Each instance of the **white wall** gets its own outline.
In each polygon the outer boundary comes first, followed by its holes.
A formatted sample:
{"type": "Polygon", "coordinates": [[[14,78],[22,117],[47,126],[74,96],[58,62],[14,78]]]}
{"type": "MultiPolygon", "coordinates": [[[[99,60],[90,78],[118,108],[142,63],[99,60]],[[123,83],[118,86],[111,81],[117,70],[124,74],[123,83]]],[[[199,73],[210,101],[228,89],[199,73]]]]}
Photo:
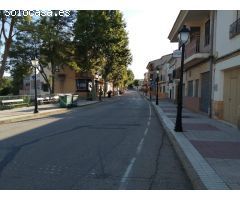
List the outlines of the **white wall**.
{"type": "MultiPolygon", "coordinates": [[[[230,25],[234,22],[236,21],[236,11],[228,10],[222,11],[224,10],[218,10],[216,15],[215,38],[215,45],[214,45],[218,54],[216,56],[221,57],[235,51],[236,50],[240,49],[240,34],[235,36],[231,40],[229,37],[229,33],[230,25]]],[[[223,101],[224,81],[224,70],[232,68],[240,65],[240,55],[236,56],[215,64],[215,69],[213,85],[213,99],[216,101],[223,101]]]]}
{"type": "Polygon", "coordinates": [[[218,53],[218,57],[220,57],[232,52],[238,49],[240,49],[240,34],[236,36],[231,39],[229,38],[229,34],[230,26],[232,23],[236,21],[236,11],[228,10],[222,11],[224,10],[218,10],[217,13],[216,18],[217,16],[216,23],[216,50],[218,53]]]}

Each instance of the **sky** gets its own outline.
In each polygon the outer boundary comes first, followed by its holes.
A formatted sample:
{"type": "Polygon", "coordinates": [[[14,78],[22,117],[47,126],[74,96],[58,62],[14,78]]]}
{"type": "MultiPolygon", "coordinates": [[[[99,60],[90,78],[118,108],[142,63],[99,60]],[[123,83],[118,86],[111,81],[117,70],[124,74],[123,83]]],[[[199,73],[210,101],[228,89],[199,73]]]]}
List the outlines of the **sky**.
{"type": "Polygon", "coordinates": [[[132,64],[128,67],[133,71],[136,79],[143,79],[144,74],[147,70],[146,69],[148,62],[161,58],[163,55],[171,53],[177,49],[177,43],[170,43],[168,36],[175,21],[178,15],[180,10],[171,10],[171,12],[164,12],[161,10],[153,11],[155,10],[123,10],[124,19],[127,25],[127,30],[129,38],[129,47],[131,51],[133,58],[132,64]]]}
{"type": "Polygon", "coordinates": [[[228,3],[221,3],[216,4],[216,1],[203,0],[199,1],[187,0],[115,0],[72,0],[64,1],[50,0],[43,0],[39,1],[33,0],[27,0],[29,4],[26,4],[26,0],[12,0],[10,1],[5,1],[1,2],[0,9],[23,9],[23,4],[25,10],[30,10],[34,9],[43,10],[59,9],[60,10],[95,10],[104,9],[106,10],[113,9],[122,11],[127,25],[127,29],[129,36],[129,45],[133,58],[132,64],[128,67],[133,71],[136,79],[143,79],[144,74],[147,70],[146,69],[148,62],[162,57],[163,55],[171,53],[178,47],[177,43],[171,43],[168,39],[168,35],[180,11],[180,10],[209,9],[207,10],[226,9],[237,9],[236,6],[240,7],[239,0],[228,0],[228,3]]]}
{"type": "MultiPolygon", "coordinates": [[[[180,10],[171,10],[171,12],[163,12],[163,10],[156,10],[158,11],[150,10],[144,10],[142,9],[136,10],[130,9],[132,10],[122,10],[127,27],[126,28],[128,33],[129,39],[129,47],[131,51],[133,58],[132,64],[129,67],[133,72],[136,79],[143,79],[144,74],[146,70],[147,63],[153,60],[157,59],[166,54],[172,53],[177,47],[177,43],[170,43],[167,37],[180,10]]],[[[5,75],[9,75],[7,72],[5,75]]]]}

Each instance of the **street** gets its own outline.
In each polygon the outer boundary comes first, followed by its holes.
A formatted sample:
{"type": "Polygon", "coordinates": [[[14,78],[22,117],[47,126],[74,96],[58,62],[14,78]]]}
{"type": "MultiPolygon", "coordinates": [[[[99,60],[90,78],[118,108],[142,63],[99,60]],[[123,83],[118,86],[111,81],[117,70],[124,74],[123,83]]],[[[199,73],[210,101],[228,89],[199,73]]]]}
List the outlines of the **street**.
{"type": "Polygon", "coordinates": [[[185,172],[153,109],[148,102],[135,91],[128,91],[123,96],[115,97],[94,105],[74,109],[70,112],[49,117],[2,125],[0,131],[0,189],[111,189],[136,189],[140,190],[149,189],[192,189],[192,185],[185,172]]]}

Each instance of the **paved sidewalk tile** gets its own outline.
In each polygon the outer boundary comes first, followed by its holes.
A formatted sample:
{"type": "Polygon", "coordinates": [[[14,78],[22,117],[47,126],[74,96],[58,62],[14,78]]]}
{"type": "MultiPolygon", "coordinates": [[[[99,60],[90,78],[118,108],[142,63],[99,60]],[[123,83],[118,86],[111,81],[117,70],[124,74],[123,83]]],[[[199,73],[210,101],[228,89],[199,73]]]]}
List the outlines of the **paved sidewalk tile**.
{"type": "MultiPolygon", "coordinates": [[[[3,123],[8,123],[25,120],[30,119],[40,118],[46,116],[48,116],[52,114],[57,114],[65,112],[69,111],[68,110],[67,108],[60,108],[59,104],[45,104],[43,105],[38,105],[38,107],[39,113],[35,114],[33,113],[34,109],[34,106],[27,107],[17,108],[6,110],[4,110],[0,111],[0,124],[3,123]]],[[[81,100],[77,102],[79,107],[92,104],[98,103],[100,101],[91,101],[81,100]]]]}
{"type": "MultiPolygon", "coordinates": [[[[203,158],[198,157],[195,153],[188,157],[194,169],[199,175],[207,188],[208,189],[217,188],[228,189],[240,189],[240,130],[232,125],[220,120],[211,119],[205,114],[200,114],[183,108],[182,120],[184,132],[182,133],[176,133],[175,137],[183,134],[193,147],[187,147],[187,142],[183,148],[185,156],[188,154],[191,155],[190,149],[195,148],[203,158]],[[228,186],[226,188],[222,182],[222,181],[228,186]],[[216,180],[209,180],[210,177],[216,180]],[[216,176],[213,174],[216,173],[216,176]]],[[[159,106],[164,114],[166,118],[164,118],[163,114],[159,114],[162,119],[163,123],[170,123],[173,125],[168,125],[172,130],[174,126],[176,118],[176,105],[166,100],[160,100],[159,106]]],[[[178,144],[182,143],[179,139],[178,144]]]]}
{"type": "Polygon", "coordinates": [[[240,161],[240,142],[234,142],[216,141],[191,141],[191,142],[198,150],[204,157],[212,158],[231,159],[239,159],[240,161]]]}

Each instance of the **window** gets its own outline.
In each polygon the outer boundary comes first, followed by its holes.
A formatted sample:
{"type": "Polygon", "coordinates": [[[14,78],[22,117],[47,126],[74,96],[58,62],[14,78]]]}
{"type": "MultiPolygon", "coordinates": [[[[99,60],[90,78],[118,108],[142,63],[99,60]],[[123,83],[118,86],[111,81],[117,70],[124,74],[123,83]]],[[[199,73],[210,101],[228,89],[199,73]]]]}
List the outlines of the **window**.
{"type": "Polygon", "coordinates": [[[188,81],[188,96],[192,97],[193,95],[193,81],[188,81]]]}
{"type": "Polygon", "coordinates": [[[205,46],[209,45],[210,39],[210,20],[208,20],[205,24],[205,46]]]}
{"type": "Polygon", "coordinates": [[[197,97],[198,97],[198,91],[199,85],[199,81],[198,78],[195,82],[195,92],[194,96],[197,97]]]}
{"type": "Polygon", "coordinates": [[[44,83],[42,83],[42,89],[44,92],[48,92],[48,88],[49,90],[48,85],[49,84],[44,83]]]}
{"type": "Polygon", "coordinates": [[[230,39],[239,34],[240,34],[240,10],[237,10],[236,13],[236,21],[233,22],[230,26],[229,33],[229,37],[230,39]]]}
{"type": "Polygon", "coordinates": [[[89,91],[89,90],[88,86],[90,81],[87,79],[77,79],[76,81],[76,85],[77,91],[89,91]]]}

